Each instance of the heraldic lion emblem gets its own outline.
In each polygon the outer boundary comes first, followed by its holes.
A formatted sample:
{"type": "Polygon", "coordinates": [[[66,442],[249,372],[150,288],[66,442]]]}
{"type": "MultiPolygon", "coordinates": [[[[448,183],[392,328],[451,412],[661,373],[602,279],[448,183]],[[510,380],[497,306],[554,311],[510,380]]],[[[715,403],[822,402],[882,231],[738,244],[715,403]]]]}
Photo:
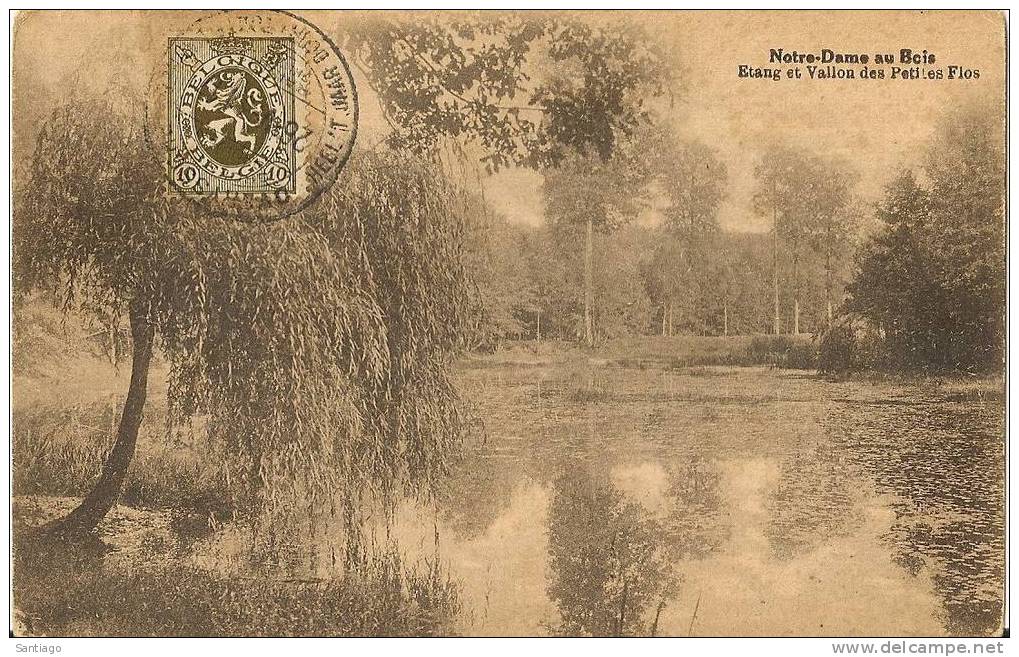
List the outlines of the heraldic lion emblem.
{"type": "Polygon", "coordinates": [[[272,110],[268,105],[265,92],[253,76],[239,68],[220,70],[208,80],[198,97],[195,106],[195,122],[200,143],[211,158],[225,166],[237,166],[248,162],[258,153],[265,141],[271,121],[272,110]]]}

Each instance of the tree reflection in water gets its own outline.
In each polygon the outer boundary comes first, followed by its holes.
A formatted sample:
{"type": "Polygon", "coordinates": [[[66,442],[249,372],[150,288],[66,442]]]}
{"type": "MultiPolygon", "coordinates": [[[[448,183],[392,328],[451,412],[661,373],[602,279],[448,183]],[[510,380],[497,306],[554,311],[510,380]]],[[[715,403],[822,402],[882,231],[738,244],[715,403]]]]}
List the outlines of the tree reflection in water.
{"type": "Polygon", "coordinates": [[[562,623],[551,628],[554,633],[566,635],[631,636],[656,633],[659,615],[678,584],[662,545],[662,529],[640,505],[627,501],[606,476],[593,475],[582,469],[573,468],[557,478],[549,511],[549,559],[551,572],[548,587],[548,595],[558,606],[562,623]]]}
{"type": "Polygon", "coordinates": [[[769,519],[766,534],[775,556],[783,560],[792,560],[841,535],[851,532],[859,521],[859,513],[854,507],[850,466],[842,448],[830,442],[819,441],[812,444],[804,439],[782,458],[778,483],[766,501],[769,519]]]}
{"type": "Polygon", "coordinates": [[[714,464],[700,455],[691,455],[686,464],[669,470],[669,487],[667,495],[669,510],[664,522],[670,549],[678,559],[704,559],[730,539],[731,528],[725,518],[721,517],[720,510],[722,504],[720,484],[721,475],[714,464]]]}
{"type": "Polygon", "coordinates": [[[895,551],[896,562],[915,578],[928,571],[944,606],[944,631],[957,636],[989,636],[1001,632],[1005,559],[1004,530],[1004,418],[999,404],[987,403],[978,395],[931,390],[918,394],[863,404],[840,402],[833,405],[825,421],[825,428],[847,459],[873,480],[879,492],[894,494],[895,520],[885,538],[895,551]]]}

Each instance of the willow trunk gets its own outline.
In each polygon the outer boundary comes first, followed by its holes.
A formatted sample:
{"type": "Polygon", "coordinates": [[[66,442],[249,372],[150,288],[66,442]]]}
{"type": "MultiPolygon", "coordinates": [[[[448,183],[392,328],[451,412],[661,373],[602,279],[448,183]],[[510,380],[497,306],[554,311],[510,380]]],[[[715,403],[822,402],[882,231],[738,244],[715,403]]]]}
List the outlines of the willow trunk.
{"type": "Polygon", "coordinates": [[[104,465],[98,482],[79,505],[65,517],[52,522],[44,528],[45,532],[71,538],[82,536],[91,532],[115,505],[120,494],[135,450],[147,392],[147,380],[153,348],[153,328],[147,319],[145,309],[138,304],[132,304],[129,314],[132,339],[132,368],[129,386],[117,432],[116,441],[104,465]]]}

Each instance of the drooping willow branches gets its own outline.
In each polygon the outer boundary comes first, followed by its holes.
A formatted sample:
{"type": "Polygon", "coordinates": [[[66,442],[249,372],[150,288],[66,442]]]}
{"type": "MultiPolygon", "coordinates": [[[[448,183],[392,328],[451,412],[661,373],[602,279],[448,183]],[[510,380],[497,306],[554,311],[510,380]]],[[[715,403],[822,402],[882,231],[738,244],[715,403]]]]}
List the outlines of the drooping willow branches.
{"type": "Polygon", "coordinates": [[[393,153],[355,155],[331,191],[305,214],[270,223],[246,223],[205,215],[202,203],[163,197],[159,166],[136,123],[102,99],[77,99],[56,111],[41,133],[34,157],[30,183],[15,219],[16,287],[62,286],[68,308],[106,314],[139,308],[169,365],[170,422],[201,416],[216,459],[241,511],[283,515],[297,503],[342,500],[349,509],[366,496],[384,500],[403,490],[425,494],[447,465],[469,424],[464,405],[447,376],[450,358],[463,345],[474,298],[462,256],[462,197],[436,167],[393,153]]]}

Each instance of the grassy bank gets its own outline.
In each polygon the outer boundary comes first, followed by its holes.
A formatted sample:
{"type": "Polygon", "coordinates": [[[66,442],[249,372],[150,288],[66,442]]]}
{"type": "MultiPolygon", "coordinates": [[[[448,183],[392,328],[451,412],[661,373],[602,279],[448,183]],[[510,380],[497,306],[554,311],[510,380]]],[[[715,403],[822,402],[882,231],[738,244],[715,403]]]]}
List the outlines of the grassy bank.
{"type": "Polygon", "coordinates": [[[13,502],[14,542],[14,629],[18,636],[423,636],[456,634],[461,613],[460,584],[450,578],[437,559],[409,562],[394,543],[369,541],[346,557],[338,556],[324,570],[313,568],[307,550],[288,542],[275,557],[259,551],[260,558],[252,558],[250,529],[239,526],[222,534],[181,524],[168,510],[142,510],[120,505],[113,510],[92,537],[70,543],[41,536],[29,530],[65,513],[78,501],[72,497],[16,497],[13,502]]]}
{"type": "Polygon", "coordinates": [[[506,342],[493,354],[472,354],[465,361],[467,365],[482,366],[489,364],[550,364],[586,360],[599,364],[627,366],[687,367],[719,365],[724,366],[768,366],[797,369],[812,369],[816,367],[816,351],[811,335],[703,336],[682,335],[669,337],[643,336],[611,339],[589,349],[575,343],[559,341],[530,341],[506,342]]]}
{"type": "Polygon", "coordinates": [[[342,577],[327,579],[282,579],[272,572],[228,577],[173,558],[128,568],[104,568],[102,554],[108,548],[97,540],[72,545],[21,538],[16,545],[14,588],[16,634],[24,636],[426,636],[455,634],[455,621],[461,610],[457,586],[434,564],[408,568],[394,549],[366,558],[342,577]]]}

